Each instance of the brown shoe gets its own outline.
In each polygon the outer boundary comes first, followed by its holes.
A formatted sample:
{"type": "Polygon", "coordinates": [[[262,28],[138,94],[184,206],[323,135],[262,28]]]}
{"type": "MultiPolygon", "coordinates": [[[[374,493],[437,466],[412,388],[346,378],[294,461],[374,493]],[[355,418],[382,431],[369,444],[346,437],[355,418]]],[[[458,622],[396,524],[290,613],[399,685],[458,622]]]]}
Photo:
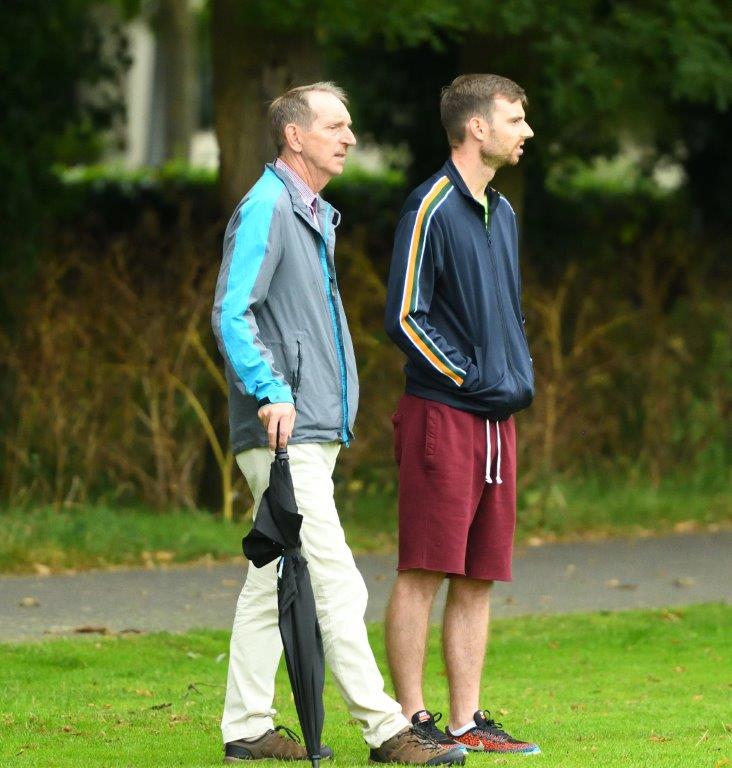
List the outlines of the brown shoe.
{"type": "Polygon", "coordinates": [[[407,727],[386,741],[380,747],[370,750],[370,762],[381,763],[398,763],[416,765],[463,765],[465,761],[465,755],[460,747],[448,747],[440,745],[428,736],[423,734],[411,727],[407,727]]]}
{"type": "MultiPolygon", "coordinates": [[[[233,764],[244,761],[272,758],[289,761],[309,759],[305,747],[300,743],[300,739],[294,732],[284,726],[276,726],[275,730],[269,730],[257,739],[249,740],[242,739],[225,744],[225,754],[224,763],[233,764]],[[284,731],[288,737],[283,736],[279,731],[284,731]]],[[[321,759],[330,759],[333,753],[329,746],[322,745],[320,753],[321,759]]]]}

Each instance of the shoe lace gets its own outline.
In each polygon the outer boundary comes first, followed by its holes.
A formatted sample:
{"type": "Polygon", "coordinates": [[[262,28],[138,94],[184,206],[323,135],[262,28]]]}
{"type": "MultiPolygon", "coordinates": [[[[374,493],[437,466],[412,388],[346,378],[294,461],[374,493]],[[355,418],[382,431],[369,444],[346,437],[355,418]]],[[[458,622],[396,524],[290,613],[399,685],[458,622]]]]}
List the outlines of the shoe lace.
{"type": "Polygon", "coordinates": [[[415,728],[411,728],[409,732],[408,732],[413,740],[419,745],[434,751],[439,750],[440,746],[436,740],[425,731],[415,728]]]}
{"type": "Polygon", "coordinates": [[[283,725],[277,725],[274,730],[277,732],[284,731],[289,738],[293,741],[299,744],[301,740],[297,733],[287,727],[283,725]]]}
{"type": "Polygon", "coordinates": [[[438,712],[433,713],[427,713],[430,715],[430,719],[424,722],[420,722],[418,725],[422,733],[429,735],[432,739],[438,743],[446,738],[445,734],[435,725],[442,719],[442,713],[438,712]]]}
{"type": "Polygon", "coordinates": [[[490,718],[490,712],[485,710],[484,715],[485,723],[481,724],[478,728],[494,736],[501,736],[510,739],[510,735],[506,732],[502,730],[502,723],[496,722],[494,719],[490,718]]]}

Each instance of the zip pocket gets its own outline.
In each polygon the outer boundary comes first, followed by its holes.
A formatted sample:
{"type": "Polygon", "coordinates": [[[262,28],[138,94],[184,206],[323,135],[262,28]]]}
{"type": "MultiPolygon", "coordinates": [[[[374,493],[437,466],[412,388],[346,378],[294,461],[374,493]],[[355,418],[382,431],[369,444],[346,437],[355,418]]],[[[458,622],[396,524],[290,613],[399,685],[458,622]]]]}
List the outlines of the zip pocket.
{"type": "Polygon", "coordinates": [[[293,373],[291,390],[292,388],[293,398],[297,393],[300,387],[302,371],[302,344],[299,338],[296,342],[297,346],[296,367],[293,373]]]}

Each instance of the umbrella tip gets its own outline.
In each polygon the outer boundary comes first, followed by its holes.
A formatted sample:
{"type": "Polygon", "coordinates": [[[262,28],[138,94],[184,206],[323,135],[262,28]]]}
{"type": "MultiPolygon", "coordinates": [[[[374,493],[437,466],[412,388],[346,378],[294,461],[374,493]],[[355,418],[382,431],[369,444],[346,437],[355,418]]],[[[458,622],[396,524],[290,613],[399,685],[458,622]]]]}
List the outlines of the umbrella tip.
{"type": "Polygon", "coordinates": [[[321,761],[320,755],[316,755],[318,756],[313,756],[309,759],[311,759],[311,764],[313,768],[320,768],[320,759],[321,761]]]}

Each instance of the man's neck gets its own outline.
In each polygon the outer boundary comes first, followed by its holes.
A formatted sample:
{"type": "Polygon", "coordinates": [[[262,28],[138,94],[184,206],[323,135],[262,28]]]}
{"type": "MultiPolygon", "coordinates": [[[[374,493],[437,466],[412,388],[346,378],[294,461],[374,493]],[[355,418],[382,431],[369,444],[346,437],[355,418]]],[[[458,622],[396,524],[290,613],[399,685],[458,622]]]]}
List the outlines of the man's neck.
{"type": "Polygon", "coordinates": [[[451,158],[467,187],[475,199],[482,200],[485,196],[485,191],[488,185],[495,175],[496,169],[485,164],[479,155],[475,155],[463,148],[462,147],[452,149],[451,158]]]}
{"type": "Polygon", "coordinates": [[[330,179],[324,177],[309,167],[304,161],[301,154],[290,152],[283,152],[278,158],[292,169],[315,194],[318,194],[327,184],[330,179]]]}

